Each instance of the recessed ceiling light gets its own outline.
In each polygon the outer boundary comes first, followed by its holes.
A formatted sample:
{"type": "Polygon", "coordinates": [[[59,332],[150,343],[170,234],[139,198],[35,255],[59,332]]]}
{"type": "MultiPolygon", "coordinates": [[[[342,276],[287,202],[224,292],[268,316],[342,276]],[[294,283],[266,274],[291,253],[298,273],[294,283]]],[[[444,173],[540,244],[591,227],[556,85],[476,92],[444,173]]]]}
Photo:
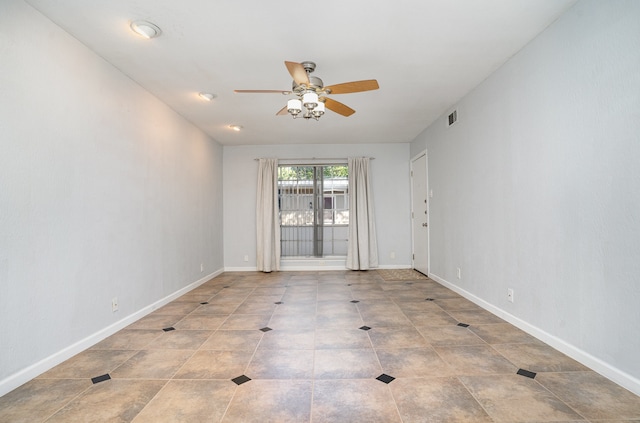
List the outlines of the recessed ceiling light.
{"type": "Polygon", "coordinates": [[[243,127],[244,126],[238,125],[229,125],[229,128],[235,131],[240,131],[243,127]]]}
{"type": "Polygon", "coordinates": [[[154,38],[160,36],[162,32],[160,28],[154,24],[147,21],[139,20],[131,22],[130,27],[134,32],[143,37],[149,39],[154,38]]]}
{"type": "Polygon", "coordinates": [[[204,100],[208,101],[212,101],[216,96],[215,94],[209,93],[201,92],[197,95],[204,100]]]}

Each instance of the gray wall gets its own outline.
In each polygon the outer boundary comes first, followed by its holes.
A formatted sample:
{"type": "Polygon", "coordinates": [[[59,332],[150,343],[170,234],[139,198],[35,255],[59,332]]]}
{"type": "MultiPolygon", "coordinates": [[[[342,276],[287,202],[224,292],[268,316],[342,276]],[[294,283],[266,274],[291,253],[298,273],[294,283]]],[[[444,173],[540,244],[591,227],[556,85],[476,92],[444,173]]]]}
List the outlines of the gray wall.
{"type": "Polygon", "coordinates": [[[429,127],[411,145],[412,154],[428,149],[429,185],[433,192],[430,207],[431,271],[435,277],[454,286],[566,352],[640,394],[640,282],[640,220],[640,1],[581,1],[456,105],[460,121],[448,128],[445,115],[429,127]],[[507,288],[515,289],[515,302],[507,302],[507,288]],[[462,279],[456,278],[456,267],[462,269],[462,279]]]}
{"type": "Polygon", "coordinates": [[[0,323],[0,395],[97,340],[123,321],[166,297],[222,269],[222,147],[22,1],[3,2],[0,23],[0,323]],[[111,298],[119,297],[119,311],[112,313],[111,298]]]}
{"type": "Polygon", "coordinates": [[[373,197],[376,217],[376,226],[379,250],[380,265],[390,267],[410,267],[411,263],[410,192],[409,167],[409,144],[363,144],[341,145],[297,145],[251,146],[224,146],[224,233],[225,269],[250,270],[256,268],[256,195],[258,163],[253,159],[262,157],[293,158],[320,158],[375,157],[371,164],[373,197]],[[391,252],[395,252],[395,259],[391,259],[391,252]],[[245,262],[244,255],[249,255],[249,260],[245,262]]]}

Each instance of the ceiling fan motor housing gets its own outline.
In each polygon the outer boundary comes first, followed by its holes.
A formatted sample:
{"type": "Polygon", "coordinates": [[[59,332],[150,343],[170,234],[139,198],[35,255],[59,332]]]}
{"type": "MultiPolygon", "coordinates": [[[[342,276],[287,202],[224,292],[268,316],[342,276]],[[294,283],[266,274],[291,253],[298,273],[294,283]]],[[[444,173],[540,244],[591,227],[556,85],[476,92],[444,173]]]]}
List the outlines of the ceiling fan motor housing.
{"type": "Polygon", "coordinates": [[[292,91],[299,95],[311,90],[321,94],[324,86],[323,82],[320,78],[313,76],[309,76],[309,81],[310,83],[308,87],[303,84],[297,84],[294,80],[292,83],[292,91]]]}

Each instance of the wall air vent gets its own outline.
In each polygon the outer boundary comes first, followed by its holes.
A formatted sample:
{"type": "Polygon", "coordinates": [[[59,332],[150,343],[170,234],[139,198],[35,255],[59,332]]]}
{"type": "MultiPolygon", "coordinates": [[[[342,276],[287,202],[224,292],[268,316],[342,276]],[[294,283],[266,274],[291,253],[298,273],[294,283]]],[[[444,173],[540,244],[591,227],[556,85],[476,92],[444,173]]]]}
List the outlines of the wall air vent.
{"type": "Polygon", "coordinates": [[[448,125],[450,126],[454,124],[457,120],[457,110],[454,110],[448,117],[448,125]]]}

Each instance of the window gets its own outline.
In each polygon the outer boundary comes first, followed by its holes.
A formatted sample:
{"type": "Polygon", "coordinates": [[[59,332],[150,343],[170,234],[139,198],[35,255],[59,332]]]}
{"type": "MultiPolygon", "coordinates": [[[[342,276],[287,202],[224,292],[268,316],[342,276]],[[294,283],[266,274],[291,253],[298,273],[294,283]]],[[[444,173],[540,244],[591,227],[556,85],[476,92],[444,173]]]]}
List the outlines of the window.
{"type": "Polygon", "coordinates": [[[281,236],[281,256],[286,257],[305,257],[346,256],[347,246],[349,212],[348,207],[348,173],[346,165],[279,165],[278,180],[281,236]]]}

